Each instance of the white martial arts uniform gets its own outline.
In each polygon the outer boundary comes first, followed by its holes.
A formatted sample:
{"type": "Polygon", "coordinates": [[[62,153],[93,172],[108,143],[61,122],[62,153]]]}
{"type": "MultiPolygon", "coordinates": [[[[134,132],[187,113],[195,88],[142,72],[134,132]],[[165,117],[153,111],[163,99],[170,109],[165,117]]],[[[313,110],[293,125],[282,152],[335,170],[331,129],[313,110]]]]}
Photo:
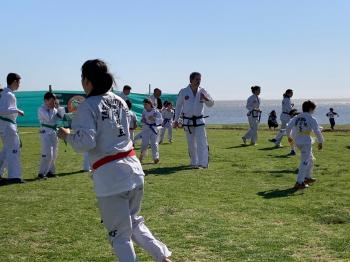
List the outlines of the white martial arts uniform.
{"type": "Polygon", "coordinates": [[[311,178],[314,162],[314,157],[312,152],[312,148],[313,140],[311,136],[311,132],[314,132],[317,138],[317,143],[323,143],[324,139],[322,134],[321,129],[316,120],[310,113],[303,113],[294,117],[290,121],[287,125],[286,132],[287,136],[292,137],[296,145],[301,151],[301,158],[297,180],[298,184],[302,184],[306,178],[311,178]]]}
{"type": "Polygon", "coordinates": [[[339,114],[333,111],[328,112],[326,115],[329,119],[330,125],[331,125],[331,129],[333,130],[335,125],[335,116],[339,117],[339,114]]]}
{"type": "Polygon", "coordinates": [[[84,152],[83,157],[83,170],[87,172],[90,172],[91,170],[90,162],[88,153],[86,152],[84,152]]]}
{"type": "Polygon", "coordinates": [[[173,125],[175,114],[174,110],[172,109],[163,108],[161,113],[163,118],[162,128],[160,129],[160,133],[159,142],[161,143],[163,142],[166,130],[167,130],[168,134],[168,140],[171,144],[172,140],[172,135],[173,125]]]}
{"type": "Polygon", "coordinates": [[[146,156],[148,145],[150,144],[152,152],[152,156],[153,160],[159,159],[158,133],[159,133],[163,119],[161,113],[156,109],[154,108],[150,111],[144,110],[142,114],[142,137],[141,152],[142,156],[146,156]]]}
{"type": "Polygon", "coordinates": [[[48,173],[55,174],[56,170],[55,168],[55,164],[57,157],[58,148],[57,127],[57,121],[63,118],[65,112],[63,107],[50,109],[46,105],[42,105],[38,110],[38,118],[41,126],[40,130],[41,144],[41,159],[40,163],[39,174],[46,176],[48,173]]]}
{"type": "Polygon", "coordinates": [[[134,133],[137,126],[137,117],[135,113],[131,110],[129,110],[129,125],[130,137],[133,142],[134,140],[134,133]]]}
{"type": "MultiPolygon", "coordinates": [[[[20,140],[17,131],[17,126],[16,121],[18,114],[18,110],[15,96],[12,90],[7,86],[0,94],[0,136],[3,144],[3,148],[0,154],[0,169],[3,173],[5,166],[8,171],[8,179],[21,179],[20,146],[20,140]]],[[[2,174],[1,172],[0,176],[1,178],[2,174]]]]}
{"type": "MultiPolygon", "coordinates": [[[[93,171],[93,176],[94,186],[103,223],[108,231],[111,244],[120,262],[137,262],[132,240],[141,247],[151,254],[155,261],[160,262],[172,254],[165,245],[154,237],[144,223],[144,219],[138,214],[143,196],[144,174],[141,164],[135,155],[129,155],[109,162],[105,162],[101,167],[97,167],[93,171]]],[[[91,165],[106,157],[127,152],[132,152],[133,148],[129,133],[128,115],[129,111],[125,102],[119,97],[111,92],[106,94],[101,96],[92,96],[87,98],[79,107],[72,123],[72,128],[73,132],[67,136],[67,142],[77,151],[84,152],[88,152],[91,165]]]]}
{"type": "Polygon", "coordinates": [[[119,92],[121,93],[117,94],[119,96],[125,101],[129,100],[128,95],[124,94],[124,92],[119,92]]]}
{"type": "Polygon", "coordinates": [[[181,89],[178,95],[175,112],[175,121],[179,121],[181,115],[183,119],[183,124],[187,139],[189,156],[190,156],[190,164],[193,166],[200,166],[206,168],[208,167],[209,159],[209,149],[205,127],[204,114],[204,104],[209,107],[212,107],[214,105],[214,101],[204,88],[199,87],[195,96],[190,85],[185,88],[181,89]],[[210,101],[201,100],[201,94],[205,95],[210,101]]]}
{"type": "Polygon", "coordinates": [[[152,103],[154,108],[157,109],[158,109],[158,99],[153,95],[152,95],[147,99],[151,100],[152,103]]]}
{"type": "Polygon", "coordinates": [[[260,100],[258,96],[254,94],[247,99],[246,109],[247,107],[248,113],[247,113],[249,125],[250,127],[247,132],[243,137],[245,139],[250,139],[252,144],[256,144],[258,137],[258,125],[259,127],[261,113],[260,108],[260,100]]]}
{"type": "MultiPolygon", "coordinates": [[[[158,110],[157,108],[158,104],[157,98],[153,95],[152,95],[149,97],[147,98],[152,102],[153,108],[157,109],[158,110]]],[[[143,134],[143,130],[141,130],[135,137],[134,135],[134,140],[133,140],[134,142],[140,139],[142,139],[143,134]]],[[[158,138],[157,138],[159,142],[159,135],[158,133],[158,138]]]]}
{"type": "Polygon", "coordinates": [[[282,111],[280,117],[281,123],[281,127],[275,138],[275,144],[279,146],[283,138],[286,134],[286,127],[292,117],[290,114],[294,106],[295,105],[291,102],[291,98],[287,96],[285,96],[282,101],[282,111]]]}

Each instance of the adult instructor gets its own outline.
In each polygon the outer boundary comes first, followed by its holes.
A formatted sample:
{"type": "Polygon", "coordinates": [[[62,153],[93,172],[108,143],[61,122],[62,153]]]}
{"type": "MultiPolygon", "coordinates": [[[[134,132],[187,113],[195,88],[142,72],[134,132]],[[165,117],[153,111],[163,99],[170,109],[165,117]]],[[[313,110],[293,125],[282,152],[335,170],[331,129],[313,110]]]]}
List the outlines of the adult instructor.
{"type": "Polygon", "coordinates": [[[188,144],[188,149],[190,157],[191,165],[194,168],[208,168],[209,156],[209,150],[204,118],[208,117],[204,115],[204,104],[209,107],[214,106],[214,101],[205,89],[200,87],[201,79],[201,74],[197,72],[193,72],[190,76],[190,83],[187,87],[180,90],[176,104],[174,128],[179,127],[179,118],[182,117],[184,130],[185,130],[188,144]]]}

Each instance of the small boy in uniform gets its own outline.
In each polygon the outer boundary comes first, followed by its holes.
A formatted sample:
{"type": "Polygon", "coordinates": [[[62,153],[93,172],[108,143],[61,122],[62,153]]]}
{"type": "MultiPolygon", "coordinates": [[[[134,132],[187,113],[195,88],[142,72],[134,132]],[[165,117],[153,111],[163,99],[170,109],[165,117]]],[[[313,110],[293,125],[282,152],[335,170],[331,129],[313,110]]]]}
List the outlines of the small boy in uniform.
{"type": "Polygon", "coordinates": [[[162,127],[160,131],[160,139],[159,143],[163,143],[164,138],[166,130],[168,131],[168,139],[169,143],[172,143],[172,136],[173,122],[175,115],[175,114],[172,103],[167,101],[164,102],[164,107],[161,112],[163,119],[162,127]]]}
{"type": "Polygon", "coordinates": [[[329,112],[325,115],[329,118],[330,126],[331,124],[331,129],[334,130],[335,122],[335,116],[339,117],[339,114],[333,111],[335,110],[332,108],[328,109],[331,111],[329,112]]]}
{"type": "Polygon", "coordinates": [[[152,151],[152,156],[155,164],[159,163],[159,153],[158,138],[159,128],[163,121],[161,113],[154,107],[152,101],[149,99],[144,99],[144,110],[142,114],[142,119],[141,121],[143,125],[142,128],[142,135],[141,154],[138,160],[142,161],[147,152],[148,145],[150,144],[152,151]]]}
{"type": "Polygon", "coordinates": [[[130,100],[126,100],[126,103],[129,109],[129,118],[128,116],[129,122],[129,127],[130,137],[133,142],[134,140],[134,134],[135,130],[137,127],[137,117],[135,113],[135,112],[132,111],[132,102],[130,100]]]}
{"type": "Polygon", "coordinates": [[[303,103],[302,107],[303,113],[300,114],[291,119],[287,126],[286,131],[288,138],[289,143],[292,144],[294,143],[301,152],[301,159],[298,172],[297,181],[294,187],[296,189],[301,189],[308,188],[310,183],[311,184],[317,180],[312,177],[312,173],[314,164],[314,158],[312,150],[313,138],[310,136],[313,131],[317,138],[318,145],[318,149],[321,150],[323,146],[324,139],[322,134],[321,129],[316,120],[312,115],[316,107],[315,103],[309,100],[303,103]]]}
{"type": "Polygon", "coordinates": [[[57,157],[58,146],[57,127],[57,121],[63,118],[64,114],[64,108],[60,108],[57,100],[55,95],[51,92],[47,92],[44,96],[44,103],[38,110],[38,116],[41,127],[39,133],[40,131],[41,143],[41,158],[39,172],[37,177],[41,179],[45,179],[48,177],[55,177],[55,164],[57,157]]]}

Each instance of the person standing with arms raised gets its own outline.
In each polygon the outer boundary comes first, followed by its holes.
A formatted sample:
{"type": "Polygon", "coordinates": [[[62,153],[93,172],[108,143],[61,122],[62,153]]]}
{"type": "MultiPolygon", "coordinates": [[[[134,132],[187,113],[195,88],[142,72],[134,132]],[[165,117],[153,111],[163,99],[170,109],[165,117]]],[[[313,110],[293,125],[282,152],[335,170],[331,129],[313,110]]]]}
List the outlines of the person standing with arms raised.
{"type": "Polygon", "coordinates": [[[179,127],[179,121],[180,115],[183,119],[183,126],[186,133],[189,154],[191,162],[190,163],[193,168],[208,168],[209,156],[209,150],[204,118],[204,104],[209,107],[214,106],[214,101],[205,89],[200,87],[201,79],[201,74],[197,72],[193,72],[190,76],[190,83],[187,87],[180,90],[176,104],[174,128],[179,127]]]}

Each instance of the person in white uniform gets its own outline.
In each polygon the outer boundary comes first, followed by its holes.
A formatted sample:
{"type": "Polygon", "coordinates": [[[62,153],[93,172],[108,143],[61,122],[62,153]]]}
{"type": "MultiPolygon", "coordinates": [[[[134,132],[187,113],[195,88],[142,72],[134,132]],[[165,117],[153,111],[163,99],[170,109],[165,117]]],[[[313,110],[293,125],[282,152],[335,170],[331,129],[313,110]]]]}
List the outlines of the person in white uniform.
{"type": "Polygon", "coordinates": [[[174,120],[175,114],[172,103],[167,101],[164,102],[164,107],[161,112],[163,119],[162,127],[160,130],[159,143],[163,143],[165,134],[167,130],[169,144],[170,143],[172,143],[173,124],[174,120]]]}
{"type": "MultiPolygon", "coordinates": [[[[287,89],[283,95],[282,106],[282,111],[280,117],[281,123],[281,127],[275,138],[270,140],[271,142],[275,143],[276,148],[277,147],[282,147],[281,143],[283,138],[286,134],[286,127],[289,121],[291,120],[294,107],[294,103],[292,103],[291,99],[293,96],[293,90],[291,89],[287,89]]],[[[291,152],[288,154],[292,156],[296,154],[294,148],[291,148],[291,152]]]]}
{"type": "Polygon", "coordinates": [[[150,99],[152,103],[154,108],[160,110],[162,109],[162,105],[161,98],[160,98],[162,93],[161,89],[157,88],[156,88],[153,90],[153,94],[148,98],[150,99]]]}
{"type": "Polygon", "coordinates": [[[309,100],[303,103],[302,107],[303,113],[296,116],[289,122],[286,129],[286,133],[288,137],[290,143],[295,143],[297,147],[301,152],[301,158],[296,183],[294,189],[303,189],[309,187],[309,184],[315,183],[316,179],[312,177],[313,168],[314,164],[314,158],[312,150],[313,139],[311,136],[312,131],[316,135],[318,144],[318,149],[321,150],[323,146],[324,140],[321,129],[316,120],[312,115],[316,107],[315,103],[309,100]]]}
{"type": "MultiPolygon", "coordinates": [[[[153,109],[154,108],[158,110],[161,110],[162,108],[162,103],[160,97],[162,93],[162,92],[159,88],[155,88],[153,91],[153,94],[147,98],[152,102],[153,109]]],[[[139,133],[134,136],[134,142],[136,142],[138,140],[142,139],[143,134],[143,130],[142,129],[139,133]]],[[[159,139],[159,133],[158,135],[158,141],[159,139]]]]}
{"type": "Polygon", "coordinates": [[[58,137],[67,141],[76,151],[88,152],[93,172],[92,176],[98,204],[103,223],[107,230],[110,242],[120,262],[137,262],[133,241],[149,253],[156,262],[171,262],[168,257],[172,254],[165,245],[154,237],[145,224],[144,218],[138,215],[144,192],[144,174],[141,164],[137,158],[130,138],[128,118],[129,111],[125,101],[110,91],[114,82],[113,78],[104,62],[98,59],[86,61],[82,67],[82,85],[87,96],[86,100],[81,103],[72,122],[72,130],[65,128],[59,128],[58,137]]]}
{"type": "MultiPolygon", "coordinates": [[[[21,78],[18,74],[14,73],[9,73],[7,76],[7,86],[0,94],[0,136],[2,141],[3,147],[0,153],[0,169],[3,173],[6,166],[8,173],[8,179],[1,179],[0,184],[23,183],[22,176],[20,158],[21,144],[19,136],[17,130],[17,125],[16,121],[18,116],[24,116],[24,112],[17,108],[17,102],[14,93],[19,87],[21,78]]],[[[0,178],[2,175],[0,173],[0,178]]]]}
{"type": "Polygon", "coordinates": [[[41,126],[39,131],[41,140],[41,158],[38,176],[38,178],[42,179],[46,179],[48,177],[55,177],[56,168],[55,164],[57,157],[58,148],[57,127],[57,122],[64,117],[65,111],[63,107],[59,107],[56,96],[52,92],[47,92],[44,96],[44,103],[38,110],[38,118],[41,126]]]}
{"type": "Polygon", "coordinates": [[[214,105],[214,101],[207,91],[204,88],[200,87],[201,79],[201,74],[197,72],[193,72],[190,76],[190,84],[186,87],[180,90],[177,99],[175,113],[174,126],[175,128],[179,127],[179,120],[181,115],[183,122],[182,126],[183,126],[186,133],[188,148],[190,159],[190,165],[194,168],[208,168],[209,162],[209,149],[204,118],[208,117],[204,115],[204,105],[211,107],[214,105]]]}
{"type": "Polygon", "coordinates": [[[261,117],[260,102],[259,96],[261,92],[261,87],[259,86],[253,86],[252,85],[251,90],[253,94],[247,99],[247,102],[246,107],[248,111],[247,115],[249,124],[250,127],[246,133],[242,138],[244,144],[246,144],[248,140],[252,141],[250,143],[251,145],[255,145],[257,144],[258,134],[258,129],[261,117]]]}
{"type": "Polygon", "coordinates": [[[330,124],[331,128],[331,130],[334,130],[335,124],[335,117],[339,117],[339,114],[335,112],[333,108],[328,109],[330,110],[326,115],[329,119],[330,124]]]}
{"type": "Polygon", "coordinates": [[[142,128],[142,135],[141,154],[139,158],[141,162],[147,153],[148,145],[151,147],[153,160],[155,164],[159,163],[159,153],[158,136],[163,120],[161,113],[153,107],[152,101],[148,99],[144,99],[144,110],[142,114],[142,120],[141,118],[142,128]]]}
{"type": "Polygon", "coordinates": [[[132,86],[126,85],[123,87],[123,91],[122,92],[118,94],[124,101],[128,101],[129,99],[129,97],[128,97],[130,93],[132,88],[130,87],[132,86]]]}
{"type": "Polygon", "coordinates": [[[126,100],[127,105],[129,109],[129,127],[130,137],[133,142],[134,140],[134,133],[137,127],[137,117],[135,113],[135,112],[132,111],[132,102],[130,100],[126,100]]]}

